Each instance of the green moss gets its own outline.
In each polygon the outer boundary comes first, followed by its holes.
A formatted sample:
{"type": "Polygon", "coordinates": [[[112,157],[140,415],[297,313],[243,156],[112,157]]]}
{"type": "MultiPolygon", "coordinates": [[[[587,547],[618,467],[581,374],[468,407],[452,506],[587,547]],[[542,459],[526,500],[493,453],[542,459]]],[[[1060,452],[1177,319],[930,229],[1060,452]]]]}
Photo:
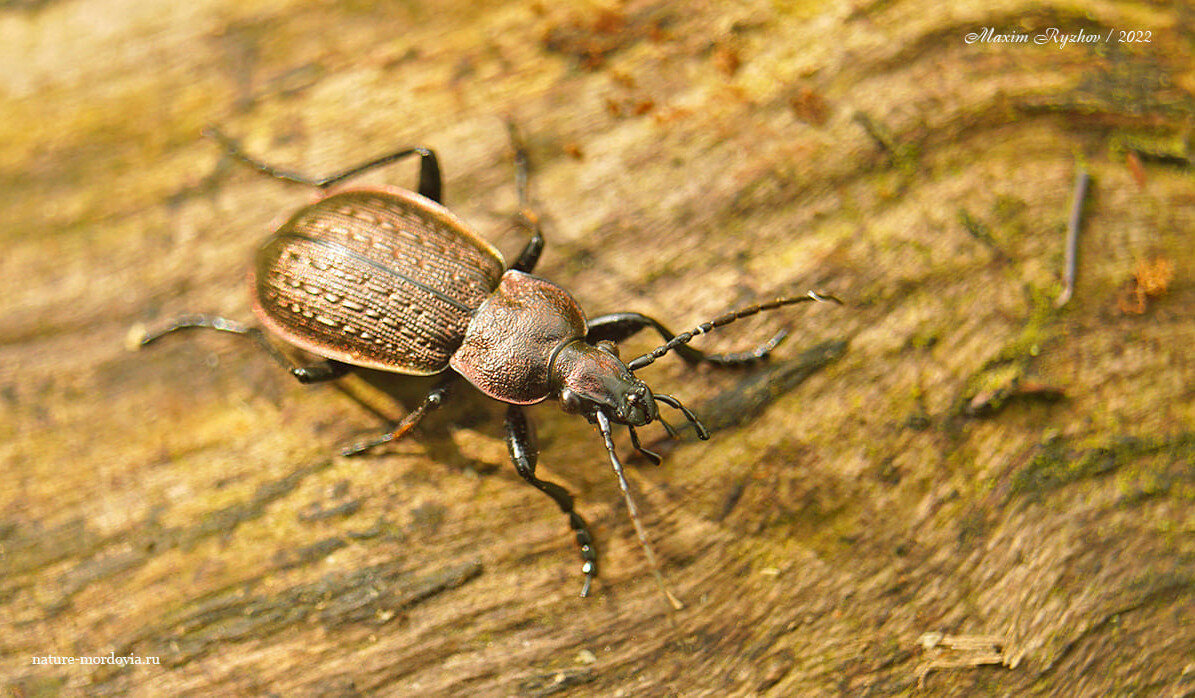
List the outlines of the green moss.
{"type": "Polygon", "coordinates": [[[1137,134],[1121,133],[1113,136],[1110,142],[1110,150],[1113,157],[1120,160],[1126,154],[1131,152],[1150,160],[1175,164],[1190,164],[1192,158],[1191,145],[1188,137],[1183,134],[1137,134]]]}
{"type": "Polygon", "coordinates": [[[785,17],[789,19],[802,19],[816,16],[819,12],[823,11],[823,2],[808,1],[800,2],[792,0],[773,0],[771,6],[774,13],[780,17],[785,17]]]}
{"type": "MultiPolygon", "coordinates": [[[[1152,440],[1135,437],[1119,437],[1110,442],[1087,448],[1075,448],[1064,438],[1054,437],[1043,442],[1030,462],[1012,477],[1010,495],[1024,495],[1035,501],[1043,494],[1077,482],[1132,467],[1143,458],[1155,455],[1167,455],[1172,463],[1189,464],[1195,456],[1195,434],[1186,433],[1172,439],[1152,440]]],[[[1137,484],[1136,492],[1130,493],[1130,499],[1168,493],[1174,486],[1179,476],[1163,470],[1134,473],[1133,479],[1137,484]]]]}
{"type": "Polygon", "coordinates": [[[959,406],[959,411],[973,416],[991,414],[1003,407],[1008,398],[1016,394],[1019,385],[1033,361],[1055,336],[1057,331],[1054,321],[1057,316],[1052,297],[1043,291],[1029,287],[1028,291],[1031,308],[1020,332],[1002,347],[999,352],[976,373],[968,379],[963,399],[959,406]]]}
{"type": "Polygon", "coordinates": [[[1018,219],[1028,208],[1028,203],[1022,199],[1006,195],[1001,195],[996,198],[992,208],[992,216],[1002,223],[1010,222],[1018,219]]]}
{"type": "MultiPolygon", "coordinates": [[[[905,346],[909,349],[920,350],[929,349],[933,347],[940,341],[942,328],[937,326],[930,326],[926,323],[917,328],[913,334],[909,336],[905,346]]],[[[920,394],[920,388],[917,393],[920,394]]]]}
{"type": "Polygon", "coordinates": [[[861,111],[855,113],[853,118],[889,155],[892,166],[898,171],[906,175],[913,176],[919,173],[920,167],[921,147],[918,143],[898,141],[890,130],[867,114],[861,111]]]}
{"type": "Polygon", "coordinates": [[[65,690],[68,680],[66,675],[51,675],[35,673],[32,675],[24,677],[8,685],[10,691],[13,696],[24,696],[28,698],[46,698],[66,694],[65,690]]]}
{"type": "Polygon", "coordinates": [[[1031,305],[1030,315],[1018,336],[1008,343],[991,363],[1022,360],[1037,356],[1045,345],[1054,335],[1053,321],[1056,317],[1056,311],[1053,304],[1054,297],[1041,290],[1030,287],[1028,289],[1031,305]]]}
{"type": "Polygon", "coordinates": [[[1006,256],[993,234],[992,229],[984,222],[971,215],[969,211],[964,208],[960,208],[957,213],[958,219],[960,223],[969,234],[975,239],[996,252],[1002,256],[1006,256]]]}

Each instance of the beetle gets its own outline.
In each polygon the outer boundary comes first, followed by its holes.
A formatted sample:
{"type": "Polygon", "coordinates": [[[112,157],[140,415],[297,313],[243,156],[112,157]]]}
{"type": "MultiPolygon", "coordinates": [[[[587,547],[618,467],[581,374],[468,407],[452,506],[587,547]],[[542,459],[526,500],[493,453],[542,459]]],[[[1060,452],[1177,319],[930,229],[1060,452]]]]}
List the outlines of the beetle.
{"type": "Polygon", "coordinates": [[[531,236],[514,263],[506,267],[502,254],[443,206],[440,164],[431,148],[402,148],[327,177],[313,178],[279,168],[249,156],[237,142],[215,129],[204,130],[235,160],[273,179],[315,187],[326,195],[295,213],[260,246],[251,278],[253,310],[261,328],[205,313],[185,315],[140,338],[142,348],[178,330],[204,328],[252,337],[302,384],[335,380],[360,367],[402,374],[443,376],[412,411],[381,435],[345,447],[342,455],[355,456],[402,437],[440,405],[461,378],[488,396],[507,404],[505,434],[510,457],[520,477],[553,499],[567,517],[579,547],[585,581],[580,596],[587,596],[599,565],[593,536],[566,488],[536,476],[538,449],[524,406],[550,399],[558,400],[565,412],[582,415],[600,432],[639,539],[660,586],[676,608],[681,604],[665,588],[613,443],[612,425],[626,425],[633,447],[651,461],[660,463],[660,456],[642,447],[636,429],[658,420],[674,438],[677,432],[659,415],[660,403],[678,410],[703,440],[710,435],[699,419],[674,396],[654,392],[634,373],[673,350],[689,364],[742,365],[765,359],[786,335],[782,331],[752,351],[709,355],[687,345],[694,337],[749,315],[801,302],[841,300],[811,291],[804,296],[784,297],[731,312],[676,335],[656,319],[636,312],[619,312],[589,319],[565,288],[531,274],[545,246],[539,219],[530,206],[527,151],[513,124],[507,123],[514,149],[520,223],[531,236]],[[418,190],[378,187],[333,190],[338,184],[371,170],[415,155],[420,159],[418,190]],[[616,344],[644,329],[655,330],[665,342],[650,352],[624,363],[616,344]],[[321,360],[298,365],[266,338],[265,331],[321,360]]]}

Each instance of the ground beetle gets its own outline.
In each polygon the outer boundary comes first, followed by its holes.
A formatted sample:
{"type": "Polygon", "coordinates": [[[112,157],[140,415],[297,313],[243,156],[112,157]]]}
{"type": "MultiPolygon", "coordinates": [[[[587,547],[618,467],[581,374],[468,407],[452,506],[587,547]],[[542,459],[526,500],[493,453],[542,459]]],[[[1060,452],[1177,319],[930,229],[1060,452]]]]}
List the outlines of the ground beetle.
{"type": "Polygon", "coordinates": [[[528,157],[514,126],[508,126],[514,146],[520,222],[532,235],[514,264],[507,268],[500,253],[442,205],[441,173],[435,153],[426,147],[404,148],[320,180],[285,171],[248,156],[237,143],[213,128],[205,131],[236,160],[272,178],[326,190],[364,172],[416,154],[421,159],[418,193],[395,188],[348,189],[332,193],[293,214],[259,249],[252,281],[254,312],[263,327],[289,344],[323,358],[320,362],[298,366],[267,340],[260,328],[211,315],[185,315],[139,340],[142,347],[180,329],[207,328],[251,336],[302,383],[333,380],[359,367],[412,375],[445,374],[415,409],[382,436],[346,447],[343,455],[356,455],[400,438],[443,401],[452,385],[462,377],[486,395],[508,404],[505,427],[510,456],[520,476],[553,499],[569,519],[583,558],[584,596],[597,572],[597,557],[592,536],[565,488],[534,475],[539,451],[522,406],[557,398],[566,412],[581,414],[600,431],[637,533],[660,586],[678,609],[681,604],[666,590],[640,521],[612,440],[611,423],[627,426],[634,449],[658,464],[660,456],[641,447],[635,428],[658,420],[673,437],[676,431],[659,416],[657,403],[679,410],[702,440],[710,436],[697,417],[674,397],[653,392],[633,373],[673,350],[690,364],[740,365],[764,359],[784,338],[784,331],[751,352],[709,355],[686,345],[696,336],[749,315],[797,303],[838,299],[811,291],[805,296],[780,298],[728,313],[676,336],[650,316],[626,311],[588,319],[566,289],[531,274],[545,243],[528,194],[528,157]],[[614,344],[648,327],[661,335],[665,344],[624,364],[614,344]]]}

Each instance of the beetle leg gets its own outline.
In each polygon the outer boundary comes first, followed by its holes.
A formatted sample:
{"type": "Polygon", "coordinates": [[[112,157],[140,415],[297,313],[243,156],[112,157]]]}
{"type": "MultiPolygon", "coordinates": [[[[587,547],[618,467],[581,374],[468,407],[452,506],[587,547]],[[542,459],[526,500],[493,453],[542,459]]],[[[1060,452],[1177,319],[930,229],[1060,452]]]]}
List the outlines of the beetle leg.
{"type": "Polygon", "coordinates": [[[531,238],[510,268],[519,271],[528,273],[533,270],[543,250],[545,243],[539,223],[539,217],[531,207],[529,188],[530,163],[525,144],[513,122],[507,120],[507,125],[515,155],[516,184],[519,200],[519,224],[531,231],[531,238]]]}
{"type": "MultiPolygon", "coordinates": [[[[666,342],[674,339],[676,335],[654,318],[635,312],[620,312],[601,316],[588,321],[589,329],[587,341],[592,344],[602,340],[618,342],[625,340],[641,330],[649,328],[654,329],[666,342]]],[[[766,358],[787,336],[787,331],[781,330],[769,340],[754,349],[742,352],[719,354],[708,354],[685,344],[679,344],[673,348],[683,360],[690,364],[707,363],[718,366],[738,366],[752,363],[766,358]]]]}
{"type": "Polygon", "coordinates": [[[138,340],[138,347],[144,347],[173,332],[189,329],[209,329],[226,332],[248,337],[256,341],[270,356],[273,360],[286,369],[303,384],[327,381],[342,377],[351,371],[352,367],[347,364],[331,360],[324,360],[306,365],[297,365],[267,340],[264,334],[259,328],[218,316],[202,314],[191,314],[177,317],[164,327],[154,332],[146,334],[138,340]]]}
{"type": "Polygon", "coordinates": [[[436,385],[424,398],[419,405],[395,425],[390,431],[373,438],[359,441],[343,449],[341,455],[350,457],[360,455],[372,449],[390,442],[399,440],[421,421],[426,414],[439,408],[456,378],[456,374],[450,374],[436,385]]]}
{"type": "Polygon", "coordinates": [[[306,384],[330,381],[344,376],[352,371],[352,367],[348,364],[329,359],[302,366],[294,366],[290,368],[291,374],[301,383],[306,384]]]}
{"type": "Polygon", "coordinates": [[[442,203],[442,178],[437,158],[433,150],[421,147],[406,148],[384,155],[329,176],[318,178],[279,168],[245,154],[239,143],[213,127],[204,128],[203,135],[217,141],[230,156],[253,169],[276,179],[325,189],[368,171],[416,154],[420,156],[420,174],[418,193],[438,203],[442,203]]]}
{"type": "Polygon", "coordinates": [[[575,510],[573,497],[562,486],[537,478],[535,473],[538,457],[538,449],[533,428],[520,405],[510,405],[507,412],[505,427],[509,453],[519,475],[526,481],[552,498],[568,517],[569,523],[575,534],[583,562],[582,571],[586,576],[581,596],[587,596],[593,579],[597,574],[597,556],[593,538],[585,521],[575,510]]]}

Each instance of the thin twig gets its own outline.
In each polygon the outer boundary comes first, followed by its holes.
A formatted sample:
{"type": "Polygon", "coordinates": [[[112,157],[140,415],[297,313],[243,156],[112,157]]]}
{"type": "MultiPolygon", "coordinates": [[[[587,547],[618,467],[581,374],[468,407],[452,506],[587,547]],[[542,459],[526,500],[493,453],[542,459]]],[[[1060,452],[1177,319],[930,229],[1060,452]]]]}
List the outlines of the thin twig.
{"type": "Polygon", "coordinates": [[[1087,192],[1090,176],[1084,169],[1080,169],[1076,177],[1072,207],[1068,222],[1065,255],[1064,278],[1064,287],[1062,292],[1055,303],[1055,307],[1060,308],[1067,304],[1073,295],[1076,275],[1078,237],[1082,218],[1082,211],[1087,192]]]}

